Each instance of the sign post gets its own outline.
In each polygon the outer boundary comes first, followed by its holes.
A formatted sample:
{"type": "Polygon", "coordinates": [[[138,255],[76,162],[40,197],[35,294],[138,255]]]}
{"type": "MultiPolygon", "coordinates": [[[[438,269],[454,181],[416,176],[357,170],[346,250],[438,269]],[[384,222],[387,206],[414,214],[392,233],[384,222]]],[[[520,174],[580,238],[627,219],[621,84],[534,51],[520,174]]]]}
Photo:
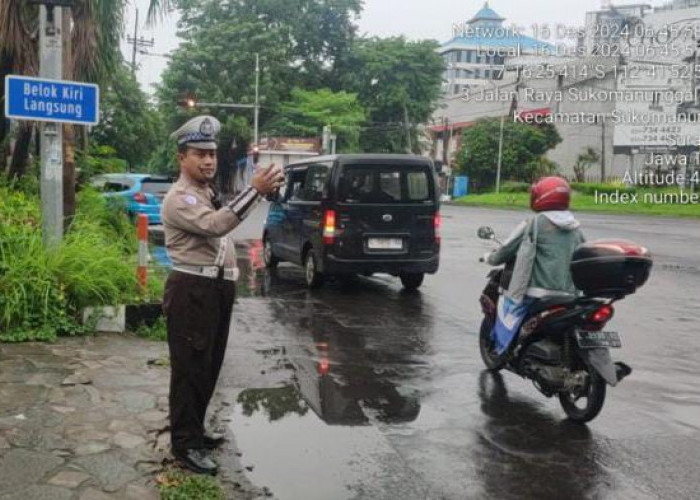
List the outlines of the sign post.
{"type": "MultiPolygon", "coordinates": [[[[43,240],[46,247],[57,246],[61,242],[63,235],[63,206],[62,202],[63,192],[63,132],[62,127],[55,123],[43,123],[40,128],[41,162],[40,188],[41,192],[43,240]]],[[[40,76],[45,78],[62,79],[62,7],[40,5],[40,76]]]]}
{"type": "MultiPolygon", "coordinates": [[[[62,130],[61,123],[70,123],[84,125],[97,125],[99,117],[99,89],[98,85],[54,79],[7,75],[5,82],[6,93],[5,106],[5,114],[7,118],[45,122],[41,125],[41,184],[42,224],[44,243],[48,246],[55,246],[61,242],[63,234],[63,165],[62,130]]],[[[54,65],[50,72],[60,71],[61,57],[50,58],[46,54],[46,64],[42,54],[42,67],[54,65]]],[[[60,19],[59,9],[54,8],[53,21],[60,19]]],[[[49,44],[41,49],[47,52],[55,47],[49,44]]],[[[58,42],[59,50],[62,45],[58,42]]]]}
{"type": "MultiPolygon", "coordinates": [[[[28,0],[33,4],[39,4],[39,79],[35,78],[7,75],[5,83],[5,117],[15,119],[41,121],[40,132],[41,162],[40,184],[41,194],[43,242],[48,247],[58,246],[63,238],[63,130],[59,123],[97,123],[96,115],[89,121],[82,119],[84,104],[77,102],[83,100],[82,93],[72,93],[70,87],[71,82],[62,82],[63,70],[62,22],[64,9],[73,7],[75,0],[28,0]]],[[[97,102],[93,106],[96,113],[97,102]]]]}

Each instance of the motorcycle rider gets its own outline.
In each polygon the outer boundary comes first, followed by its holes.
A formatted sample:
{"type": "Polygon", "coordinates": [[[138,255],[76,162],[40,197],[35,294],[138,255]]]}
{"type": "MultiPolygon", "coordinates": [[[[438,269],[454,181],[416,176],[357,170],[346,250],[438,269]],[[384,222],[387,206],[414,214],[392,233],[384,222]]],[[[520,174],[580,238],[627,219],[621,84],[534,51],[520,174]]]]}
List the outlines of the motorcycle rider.
{"type": "Polygon", "coordinates": [[[499,298],[497,318],[493,333],[498,355],[506,351],[531,307],[536,300],[554,296],[574,296],[577,292],[570,271],[571,258],[575,249],[585,241],[580,224],[569,209],[571,190],[567,181],[559,177],[543,177],[531,186],[531,209],[535,212],[535,216],[519,224],[500,248],[484,256],[484,260],[490,265],[497,266],[516,258],[508,290],[499,298]]]}

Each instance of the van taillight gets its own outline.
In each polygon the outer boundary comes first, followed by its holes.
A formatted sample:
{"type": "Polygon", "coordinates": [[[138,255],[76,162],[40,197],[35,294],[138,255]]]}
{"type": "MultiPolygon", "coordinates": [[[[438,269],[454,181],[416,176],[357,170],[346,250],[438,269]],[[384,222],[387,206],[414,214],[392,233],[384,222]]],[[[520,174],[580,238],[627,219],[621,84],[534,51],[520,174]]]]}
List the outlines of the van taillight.
{"type": "Polygon", "coordinates": [[[336,212],[333,210],[326,210],[324,214],[323,221],[323,243],[327,245],[332,245],[334,242],[336,226],[336,212]]]}
{"type": "Polygon", "coordinates": [[[441,215],[438,211],[434,216],[434,223],[435,241],[438,243],[442,242],[441,241],[441,231],[442,219],[441,215]]]}

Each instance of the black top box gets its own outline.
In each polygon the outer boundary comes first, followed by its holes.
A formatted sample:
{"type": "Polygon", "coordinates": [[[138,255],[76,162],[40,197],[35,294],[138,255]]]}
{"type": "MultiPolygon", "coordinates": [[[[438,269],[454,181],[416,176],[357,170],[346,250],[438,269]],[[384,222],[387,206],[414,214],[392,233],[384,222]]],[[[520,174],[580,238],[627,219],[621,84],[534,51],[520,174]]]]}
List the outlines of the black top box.
{"type": "Polygon", "coordinates": [[[587,296],[596,297],[620,297],[635,293],[638,288],[645,284],[649,277],[653,262],[651,255],[647,248],[627,240],[615,239],[605,239],[586,243],[577,248],[572,257],[571,269],[574,285],[587,296]]]}

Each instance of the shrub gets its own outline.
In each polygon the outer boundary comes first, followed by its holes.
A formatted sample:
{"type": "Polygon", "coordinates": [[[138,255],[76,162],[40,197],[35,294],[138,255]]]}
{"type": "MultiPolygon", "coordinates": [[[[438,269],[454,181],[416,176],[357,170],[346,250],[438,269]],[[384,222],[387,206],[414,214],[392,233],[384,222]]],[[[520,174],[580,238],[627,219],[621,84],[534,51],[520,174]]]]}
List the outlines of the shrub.
{"type": "Polygon", "coordinates": [[[95,223],[86,221],[75,227],[67,234],[60,248],[56,251],[49,254],[48,267],[67,293],[69,304],[73,310],[78,311],[87,306],[118,304],[134,295],[137,285],[134,259],[124,259],[124,253],[114,240],[110,241],[104,231],[95,223]]]}
{"type": "Polygon", "coordinates": [[[147,340],[162,341],[167,341],[167,326],[165,317],[160,316],[153,325],[149,326],[142,324],[136,329],[136,335],[147,340]]]}
{"type": "MultiPolygon", "coordinates": [[[[562,141],[555,127],[548,125],[535,125],[507,120],[503,124],[503,143],[501,169],[502,178],[530,182],[539,176],[551,174],[557,170],[556,164],[542,156],[562,141]]],[[[466,174],[478,189],[495,186],[496,170],[498,156],[501,119],[481,119],[463,130],[462,145],[455,158],[457,172],[466,174]]]]}
{"type": "Polygon", "coordinates": [[[179,471],[172,470],[160,477],[159,476],[161,500],[188,500],[192,499],[205,500],[224,500],[225,496],[222,488],[219,482],[214,478],[202,475],[187,475],[179,471]]]}
{"type": "Polygon", "coordinates": [[[103,146],[91,143],[88,152],[76,151],[76,163],[79,172],[78,179],[78,184],[83,184],[90,178],[95,175],[106,173],[118,173],[127,171],[127,161],[116,157],[116,150],[109,146],[103,146]]]}
{"type": "MultiPolygon", "coordinates": [[[[135,270],[135,252],[137,247],[134,228],[122,212],[109,210],[103,198],[93,191],[87,190],[80,195],[77,213],[61,244],[57,248],[47,250],[42,243],[38,197],[0,186],[0,341],[51,340],[58,335],[74,335],[90,331],[90,326],[81,325],[79,316],[82,309],[87,306],[111,305],[139,300],[135,270]]],[[[163,288],[157,279],[152,281],[150,290],[156,292],[163,288]]]]}
{"type": "Polygon", "coordinates": [[[588,195],[594,195],[596,191],[599,193],[613,193],[617,191],[629,193],[635,193],[636,189],[633,187],[627,187],[624,185],[611,184],[595,183],[571,183],[572,189],[577,192],[588,195]]]}
{"type": "Polygon", "coordinates": [[[72,222],[72,229],[80,230],[83,224],[97,224],[101,230],[112,243],[118,242],[122,251],[128,254],[136,253],[137,247],[137,240],[134,226],[127,216],[126,212],[113,204],[111,199],[109,204],[98,191],[92,188],[85,188],[79,193],[77,210],[72,222]]]}
{"type": "Polygon", "coordinates": [[[511,181],[503,184],[500,189],[502,193],[525,193],[529,192],[530,184],[523,182],[515,182],[511,181]]]}

